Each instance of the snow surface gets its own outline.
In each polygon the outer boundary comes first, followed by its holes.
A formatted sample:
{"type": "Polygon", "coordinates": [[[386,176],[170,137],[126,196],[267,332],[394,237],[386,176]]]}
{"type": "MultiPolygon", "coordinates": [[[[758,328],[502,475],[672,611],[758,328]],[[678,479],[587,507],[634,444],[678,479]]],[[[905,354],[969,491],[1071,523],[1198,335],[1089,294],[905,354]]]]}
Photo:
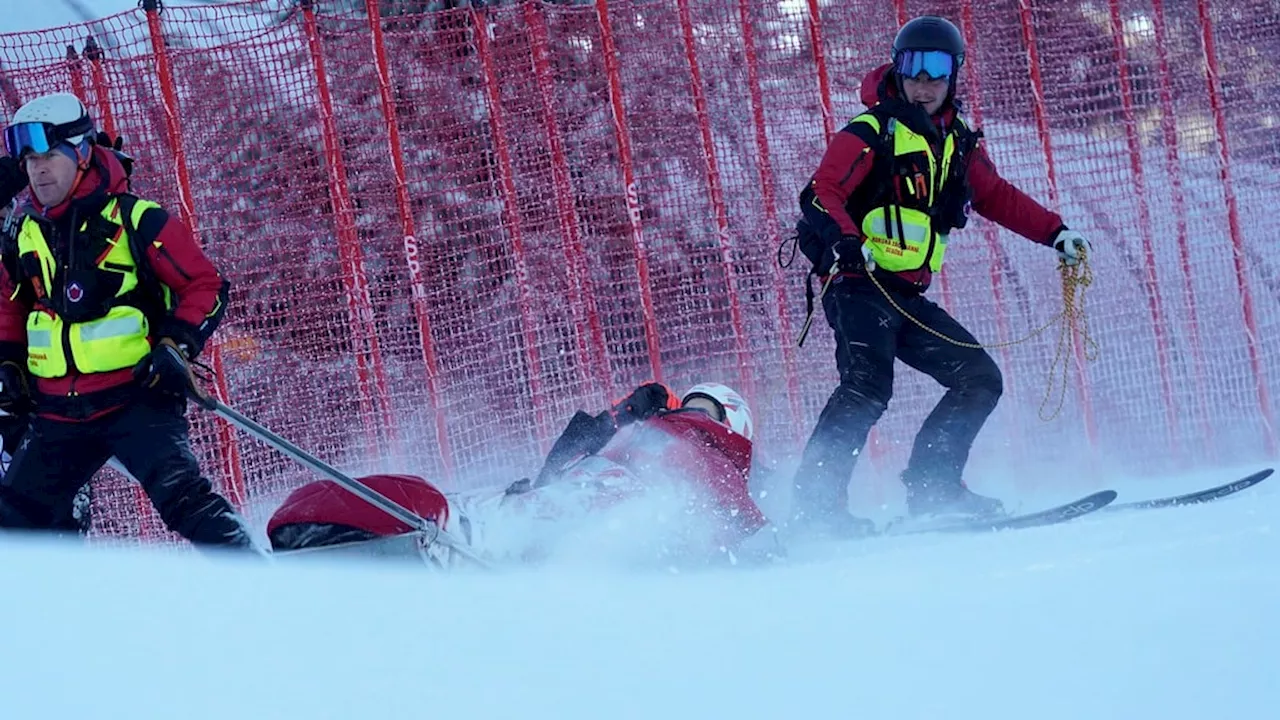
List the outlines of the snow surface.
{"type": "Polygon", "coordinates": [[[0,701],[4,718],[709,718],[1034,718],[1271,718],[1280,704],[1274,669],[1280,666],[1280,586],[1277,582],[1279,483],[1275,478],[1230,500],[1200,507],[1086,518],[1053,528],[976,536],[920,536],[829,547],[784,566],[679,573],[627,571],[604,560],[493,574],[438,575],[416,565],[370,560],[251,561],[183,552],[11,542],[0,544],[5,592],[0,597],[0,701]]]}

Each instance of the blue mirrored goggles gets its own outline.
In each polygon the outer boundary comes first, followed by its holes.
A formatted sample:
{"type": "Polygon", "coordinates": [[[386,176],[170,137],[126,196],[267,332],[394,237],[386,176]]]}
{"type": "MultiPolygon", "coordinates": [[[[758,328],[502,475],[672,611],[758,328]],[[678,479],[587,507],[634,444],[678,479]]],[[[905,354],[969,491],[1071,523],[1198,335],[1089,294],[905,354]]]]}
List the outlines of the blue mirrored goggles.
{"type": "Polygon", "coordinates": [[[4,134],[5,150],[12,157],[20,160],[28,153],[41,154],[46,153],[69,138],[84,135],[91,137],[95,129],[92,120],[86,115],[75,121],[58,125],[40,122],[30,122],[13,124],[5,128],[4,134]]]}
{"type": "Polygon", "coordinates": [[[27,153],[43,154],[47,152],[58,143],[55,126],[44,123],[29,122],[12,125],[5,128],[4,135],[5,148],[8,155],[16,159],[21,159],[27,153]]]}
{"type": "Polygon", "coordinates": [[[933,79],[938,80],[948,78],[953,75],[955,67],[955,59],[950,53],[938,50],[905,50],[899,53],[895,61],[895,71],[900,75],[907,78],[916,78],[922,73],[933,79]]]}

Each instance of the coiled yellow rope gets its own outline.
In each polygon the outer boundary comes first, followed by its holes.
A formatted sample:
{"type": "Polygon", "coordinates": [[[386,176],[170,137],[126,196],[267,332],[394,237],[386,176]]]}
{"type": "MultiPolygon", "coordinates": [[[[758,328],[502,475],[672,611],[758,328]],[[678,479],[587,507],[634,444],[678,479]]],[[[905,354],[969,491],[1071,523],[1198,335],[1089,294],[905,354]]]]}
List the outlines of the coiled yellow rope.
{"type": "Polygon", "coordinates": [[[907,319],[927,332],[949,343],[963,347],[988,350],[1009,347],[1026,342],[1038,336],[1057,322],[1062,322],[1054,359],[1049,370],[1045,396],[1038,412],[1042,421],[1050,421],[1058,415],[1064,403],[1069,364],[1068,358],[1074,337],[1079,336],[1087,361],[1093,362],[1098,356],[1098,346],[1090,334],[1084,307],[1085,291],[1094,281],[1086,250],[1082,247],[1078,262],[1072,265],[1060,260],[1059,268],[1062,284],[1063,311],[1021,339],[992,344],[969,343],[952,338],[928,326],[902,308],[881,284],[872,271],[866,274],[890,304],[907,319]],[[1052,413],[1046,417],[1045,408],[1053,395],[1059,364],[1061,380],[1057,395],[1057,403],[1052,413]]]}

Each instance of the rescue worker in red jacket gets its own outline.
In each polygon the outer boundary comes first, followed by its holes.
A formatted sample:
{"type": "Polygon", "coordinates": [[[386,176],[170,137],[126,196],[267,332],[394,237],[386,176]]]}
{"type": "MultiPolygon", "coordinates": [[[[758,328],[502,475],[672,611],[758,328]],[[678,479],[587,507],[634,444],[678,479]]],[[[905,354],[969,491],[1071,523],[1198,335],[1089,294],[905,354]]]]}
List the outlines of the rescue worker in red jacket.
{"type": "Polygon", "coordinates": [[[114,152],[95,143],[95,126],[85,107],[73,94],[59,93],[38,97],[20,108],[5,130],[5,201],[15,196],[13,173],[27,177],[34,201],[0,248],[0,407],[13,414],[31,413],[32,420],[0,485],[0,528],[55,530],[75,494],[113,455],[141,484],[167,527],[198,545],[255,548],[248,530],[228,501],[212,490],[191,450],[185,411],[190,362],[202,349],[225,313],[229,286],[195,242],[187,228],[157,204],[128,194],[125,169],[114,152]]]}
{"type": "Polygon", "coordinates": [[[973,336],[945,311],[924,297],[933,275],[941,269],[951,232],[965,227],[969,209],[1037,243],[1054,248],[1066,263],[1076,263],[1089,246],[1081,234],[1066,227],[1061,218],[1000,177],[979,140],[981,133],[966,126],[955,97],[957,75],[964,61],[965,45],[959,30],[943,17],[923,16],[904,24],[894,40],[892,62],[871,72],[861,84],[866,109],[833,137],[813,177],[800,195],[799,245],[823,281],[835,271],[821,304],[834,334],[840,382],[828,400],[807,443],[795,479],[792,527],[800,531],[848,536],[870,531],[871,522],[852,516],[847,509],[848,485],[857,457],[891,398],[895,358],[935,379],[947,390],[917,434],[907,468],[902,475],[910,514],[996,515],[1004,512],[1000,501],[970,492],[961,478],[973,441],[1003,393],[1001,372],[987,351],[946,342],[906,319],[868,278],[870,272],[902,309],[935,331],[963,343],[977,343],[973,336]]]}

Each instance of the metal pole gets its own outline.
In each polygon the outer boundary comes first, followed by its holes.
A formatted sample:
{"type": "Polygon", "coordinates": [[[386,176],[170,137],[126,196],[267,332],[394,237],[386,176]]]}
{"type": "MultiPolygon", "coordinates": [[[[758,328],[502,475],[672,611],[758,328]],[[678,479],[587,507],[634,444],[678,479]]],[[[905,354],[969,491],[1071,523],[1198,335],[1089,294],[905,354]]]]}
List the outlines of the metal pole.
{"type": "Polygon", "coordinates": [[[433,542],[440,542],[460,556],[485,568],[492,568],[491,563],[470,550],[463,541],[447,531],[435,522],[417,514],[312,455],[243,414],[202,391],[191,376],[189,381],[191,396],[195,402],[286,455],[332,480],[366,502],[408,525],[416,531],[429,535],[433,542]]]}

